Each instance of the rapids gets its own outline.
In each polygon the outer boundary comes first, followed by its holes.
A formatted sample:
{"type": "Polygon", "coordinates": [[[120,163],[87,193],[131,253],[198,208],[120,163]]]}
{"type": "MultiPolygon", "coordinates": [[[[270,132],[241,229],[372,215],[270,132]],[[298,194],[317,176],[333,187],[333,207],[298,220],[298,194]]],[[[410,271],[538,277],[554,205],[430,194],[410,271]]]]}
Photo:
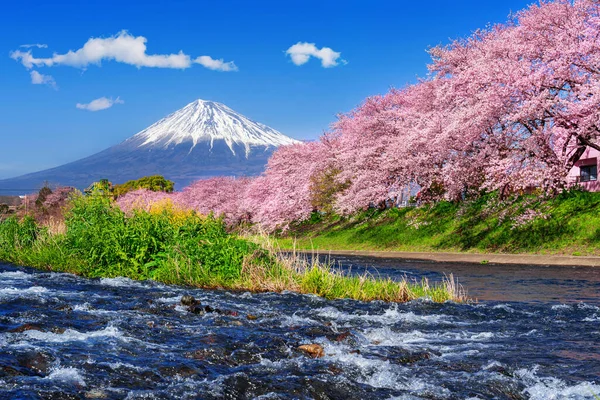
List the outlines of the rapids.
{"type": "Polygon", "coordinates": [[[76,399],[80,398],[131,399],[251,399],[374,399],[594,399],[600,392],[600,294],[597,271],[564,269],[562,276],[542,267],[537,273],[497,266],[454,266],[347,257],[340,260],[344,268],[362,272],[436,280],[452,271],[479,301],[472,304],[437,304],[424,299],[404,304],[342,300],[330,301],[311,295],[210,291],[121,279],[86,279],[67,274],[42,272],[28,268],[0,264],[0,399],[76,399]],[[206,305],[229,312],[194,315],[179,303],[183,294],[190,294],[206,305]],[[300,344],[320,343],[326,355],[314,359],[297,349],[300,344]],[[547,291],[546,296],[535,295],[547,291]]]}

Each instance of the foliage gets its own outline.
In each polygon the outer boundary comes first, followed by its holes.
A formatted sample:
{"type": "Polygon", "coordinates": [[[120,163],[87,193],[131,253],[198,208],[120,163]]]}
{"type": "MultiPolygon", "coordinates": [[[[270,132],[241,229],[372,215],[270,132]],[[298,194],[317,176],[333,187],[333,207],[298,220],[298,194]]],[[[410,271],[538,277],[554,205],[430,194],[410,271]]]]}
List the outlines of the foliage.
{"type": "Polygon", "coordinates": [[[145,189],[150,191],[171,193],[174,189],[174,182],[166,179],[160,175],[141,177],[140,179],[128,181],[122,184],[118,184],[113,187],[113,194],[115,198],[122,196],[134,190],[145,189]]]}
{"type": "Polygon", "coordinates": [[[325,265],[292,256],[279,254],[276,250],[227,233],[222,220],[175,208],[169,201],[148,211],[135,209],[128,215],[115,205],[110,197],[98,193],[86,196],[78,195],[73,197],[65,221],[66,233],[54,234],[37,224],[32,217],[26,217],[20,221],[14,217],[0,222],[0,260],[58,271],[66,271],[92,277],[112,277],[121,276],[137,279],[152,279],[166,283],[185,284],[208,288],[226,288],[259,291],[290,290],[321,295],[329,298],[348,297],[363,300],[405,301],[426,295],[436,301],[463,300],[462,295],[451,282],[433,286],[402,281],[376,280],[369,277],[350,277],[342,275],[325,265]]]}
{"type": "Polygon", "coordinates": [[[477,199],[461,203],[442,201],[430,206],[360,212],[348,217],[324,216],[318,223],[294,225],[285,237],[279,238],[279,244],[286,248],[296,247],[311,250],[388,250],[411,251],[447,251],[537,253],[600,255],[600,217],[597,211],[600,207],[600,194],[573,190],[555,197],[541,198],[536,195],[512,196],[501,201],[497,192],[489,193],[477,199]]]}
{"type": "Polygon", "coordinates": [[[84,193],[89,194],[109,196],[113,196],[113,190],[114,190],[112,182],[107,179],[102,179],[92,183],[89,187],[84,190],[84,193]]]}

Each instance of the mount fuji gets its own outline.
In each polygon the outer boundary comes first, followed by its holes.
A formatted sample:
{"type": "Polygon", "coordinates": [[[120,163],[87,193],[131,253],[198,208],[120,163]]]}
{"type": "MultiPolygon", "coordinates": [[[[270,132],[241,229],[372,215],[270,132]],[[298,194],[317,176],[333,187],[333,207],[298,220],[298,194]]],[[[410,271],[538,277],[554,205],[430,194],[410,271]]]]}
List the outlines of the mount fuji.
{"type": "Polygon", "coordinates": [[[22,194],[32,192],[47,182],[51,185],[73,186],[81,189],[102,178],[106,178],[115,184],[149,175],[160,174],[176,183],[176,188],[180,188],[200,178],[214,176],[250,176],[260,174],[264,169],[268,159],[276,147],[299,142],[265,125],[251,120],[220,103],[209,101],[197,100],[178,110],[117,145],[85,158],[61,166],[8,179],[0,180],[0,188],[4,194],[22,194]]]}

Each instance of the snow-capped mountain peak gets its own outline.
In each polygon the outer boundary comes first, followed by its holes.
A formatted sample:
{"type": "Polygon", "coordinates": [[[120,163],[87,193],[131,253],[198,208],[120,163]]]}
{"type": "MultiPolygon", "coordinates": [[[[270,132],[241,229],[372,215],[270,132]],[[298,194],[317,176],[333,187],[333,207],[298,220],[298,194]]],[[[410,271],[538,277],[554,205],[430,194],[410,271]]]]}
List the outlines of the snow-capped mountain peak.
{"type": "Polygon", "coordinates": [[[190,152],[198,143],[209,142],[211,149],[215,141],[223,140],[234,155],[236,145],[242,145],[245,149],[247,158],[253,146],[276,147],[296,143],[297,141],[263,124],[253,121],[222,104],[217,102],[201,100],[196,100],[155,123],[132,137],[127,141],[132,141],[142,148],[166,148],[176,145],[190,145],[190,152]]]}

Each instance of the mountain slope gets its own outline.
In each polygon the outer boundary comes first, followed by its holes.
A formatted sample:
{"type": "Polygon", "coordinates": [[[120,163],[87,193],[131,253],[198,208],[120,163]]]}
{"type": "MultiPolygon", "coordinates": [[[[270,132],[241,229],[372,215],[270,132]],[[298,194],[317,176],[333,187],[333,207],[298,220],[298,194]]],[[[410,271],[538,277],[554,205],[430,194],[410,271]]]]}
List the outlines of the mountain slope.
{"type": "Polygon", "coordinates": [[[219,175],[238,176],[258,175],[264,168],[269,157],[278,146],[297,143],[297,141],[269,127],[251,120],[220,103],[197,100],[164,118],[121,143],[91,156],[54,168],[0,181],[0,194],[19,194],[28,193],[40,187],[46,182],[52,185],[66,185],[82,188],[99,179],[106,178],[116,184],[147,175],[160,174],[176,182],[176,187],[180,188],[199,178],[219,175]]]}

